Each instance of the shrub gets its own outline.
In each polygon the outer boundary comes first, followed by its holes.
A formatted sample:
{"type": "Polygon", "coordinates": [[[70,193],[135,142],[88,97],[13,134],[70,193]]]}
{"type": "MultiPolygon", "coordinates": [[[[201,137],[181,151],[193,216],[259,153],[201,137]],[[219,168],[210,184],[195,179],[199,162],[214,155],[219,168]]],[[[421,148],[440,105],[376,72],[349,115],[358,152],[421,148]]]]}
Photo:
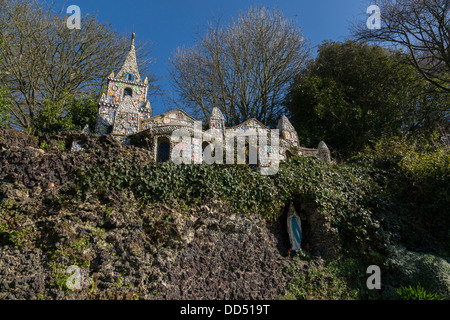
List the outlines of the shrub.
{"type": "Polygon", "coordinates": [[[347,285],[346,280],[335,273],[333,268],[321,265],[311,264],[309,266],[305,271],[300,271],[299,266],[294,264],[287,271],[287,273],[293,275],[292,279],[288,285],[288,293],[285,299],[308,300],[352,300],[357,298],[358,292],[347,285]]]}
{"type": "Polygon", "coordinates": [[[419,283],[426,288],[431,288],[442,296],[450,297],[450,264],[444,259],[434,255],[426,253],[413,252],[399,247],[391,247],[389,251],[388,262],[387,264],[389,268],[388,276],[386,280],[394,286],[399,286],[414,283],[419,283]]]}
{"type": "Polygon", "coordinates": [[[415,140],[396,137],[378,142],[374,148],[354,158],[349,162],[358,167],[364,167],[377,184],[382,188],[383,192],[375,195],[373,204],[377,219],[383,221],[384,228],[392,233],[396,233],[402,245],[424,251],[431,251],[446,257],[450,251],[450,235],[448,231],[450,222],[448,209],[450,205],[450,199],[448,189],[450,182],[450,152],[436,138],[430,141],[421,139],[415,140]]]}
{"type": "Polygon", "coordinates": [[[430,291],[427,290],[418,284],[414,287],[410,286],[406,287],[402,286],[398,289],[396,291],[399,295],[402,300],[446,300],[438,294],[434,292],[430,291]]]}

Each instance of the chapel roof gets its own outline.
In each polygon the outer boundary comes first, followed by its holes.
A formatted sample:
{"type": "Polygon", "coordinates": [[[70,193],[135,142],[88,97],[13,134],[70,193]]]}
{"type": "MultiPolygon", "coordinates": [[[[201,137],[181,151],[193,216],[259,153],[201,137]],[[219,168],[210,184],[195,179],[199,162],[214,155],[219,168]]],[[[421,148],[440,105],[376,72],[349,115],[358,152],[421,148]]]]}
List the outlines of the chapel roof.
{"type": "Polygon", "coordinates": [[[117,75],[116,77],[119,78],[123,78],[126,74],[130,73],[134,75],[135,77],[135,82],[141,82],[141,80],[137,63],[135,47],[135,33],[132,34],[130,50],[128,53],[124,63],[121,69],[117,75]]]}

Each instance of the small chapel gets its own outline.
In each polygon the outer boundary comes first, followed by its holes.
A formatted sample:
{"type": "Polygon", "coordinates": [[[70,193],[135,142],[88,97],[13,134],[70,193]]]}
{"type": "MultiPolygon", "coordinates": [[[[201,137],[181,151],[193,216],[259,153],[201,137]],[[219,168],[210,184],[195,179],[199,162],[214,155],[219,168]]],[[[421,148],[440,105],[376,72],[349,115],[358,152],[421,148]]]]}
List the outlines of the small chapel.
{"type": "MultiPolygon", "coordinates": [[[[133,33],[131,39],[131,45],[122,67],[116,75],[112,73],[107,79],[107,92],[101,96],[98,107],[98,113],[95,133],[99,135],[110,135],[122,144],[127,145],[138,139],[146,141],[145,147],[151,150],[157,162],[169,162],[174,147],[171,136],[174,131],[182,129],[193,133],[196,120],[183,110],[178,109],[157,115],[152,115],[152,109],[150,103],[147,99],[148,87],[148,78],[142,80],[137,63],[135,44],[135,34],[133,33]]],[[[330,162],[330,153],[325,143],[321,142],[317,149],[305,148],[299,144],[297,132],[286,116],[282,116],[278,122],[279,136],[279,152],[278,159],[283,160],[296,155],[308,157],[316,156],[330,162]]],[[[225,119],[220,109],[216,107],[211,112],[208,125],[208,130],[213,131],[219,136],[226,140],[229,133],[237,129],[245,131],[252,129],[269,132],[269,128],[256,119],[249,119],[234,127],[225,127],[225,119]]],[[[201,161],[205,143],[201,141],[193,141],[188,154],[195,161],[201,161]]]]}

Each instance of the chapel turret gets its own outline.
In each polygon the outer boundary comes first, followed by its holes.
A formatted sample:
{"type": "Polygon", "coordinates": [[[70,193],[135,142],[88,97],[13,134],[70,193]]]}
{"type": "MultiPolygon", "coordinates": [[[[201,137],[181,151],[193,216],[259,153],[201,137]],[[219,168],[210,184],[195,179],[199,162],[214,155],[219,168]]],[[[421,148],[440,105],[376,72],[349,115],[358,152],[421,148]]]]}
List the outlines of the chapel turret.
{"type": "Polygon", "coordinates": [[[147,101],[148,85],[148,78],[142,81],[137,62],[135,46],[135,34],[133,33],[131,39],[131,44],[123,65],[119,72],[116,76],[113,71],[107,80],[107,93],[103,94],[99,102],[99,108],[98,119],[96,129],[96,134],[111,134],[121,142],[125,142],[126,136],[144,130],[148,128],[148,122],[152,114],[152,110],[149,101],[147,101]]]}
{"type": "Polygon", "coordinates": [[[215,129],[220,130],[224,130],[225,126],[225,120],[223,115],[219,108],[215,107],[212,110],[209,121],[209,128],[213,130],[215,129]]]}

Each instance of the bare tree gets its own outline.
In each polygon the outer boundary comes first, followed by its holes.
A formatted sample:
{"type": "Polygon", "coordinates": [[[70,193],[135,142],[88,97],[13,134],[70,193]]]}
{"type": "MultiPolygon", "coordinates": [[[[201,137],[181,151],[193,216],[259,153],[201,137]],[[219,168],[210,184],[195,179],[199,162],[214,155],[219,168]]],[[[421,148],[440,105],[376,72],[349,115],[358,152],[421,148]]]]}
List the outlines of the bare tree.
{"type": "Polygon", "coordinates": [[[387,43],[404,50],[408,57],[409,61],[422,75],[428,81],[437,87],[446,91],[450,92],[450,0],[379,0],[378,5],[381,11],[381,29],[368,30],[365,21],[353,26],[352,34],[359,40],[387,43]]]}
{"type": "Polygon", "coordinates": [[[278,10],[271,11],[263,7],[254,7],[242,13],[228,25],[224,25],[220,20],[209,24],[204,36],[200,36],[195,44],[189,48],[178,48],[171,60],[171,82],[181,99],[196,116],[204,120],[208,117],[213,107],[218,107],[224,114],[228,125],[234,125],[248,118],[255,118],[268,125],[276,122],[282,109],[285,94],[293,78],[304,66],[310,52],[309,46],[295,22],[288,19],[278,10]]]}
{"type": "MultiPolygon", "coordinates": [[[[40,107],[45,98],[64,104],[64,100],[70,95],[77,95],[94,90],[98,92],[111,72],[119,69],[129,49],[130,41],[127,36],[121,35],[112,29],[110,25],[99,23],[95,16],[87,15],[82,16],[81,30],[74,29],[70,30],[67,26],[67,18],[66,7],[59,10],[54,4],[45,2],[17,0],[0,0],[0,36],[4,40],[0,52],[0,85],[8,86],[13,96],[13,103],[11,107],[12,121],[13,125],[33,133],[33,121],[36,117],[40,107]]],[[[147,71],[152,61],[147,44],[142,44],[137,53],[142,74],[148,74],[151,89],[149,95],[154,94],[158,88],[154,85],[155,77],[147,71]]]]}

